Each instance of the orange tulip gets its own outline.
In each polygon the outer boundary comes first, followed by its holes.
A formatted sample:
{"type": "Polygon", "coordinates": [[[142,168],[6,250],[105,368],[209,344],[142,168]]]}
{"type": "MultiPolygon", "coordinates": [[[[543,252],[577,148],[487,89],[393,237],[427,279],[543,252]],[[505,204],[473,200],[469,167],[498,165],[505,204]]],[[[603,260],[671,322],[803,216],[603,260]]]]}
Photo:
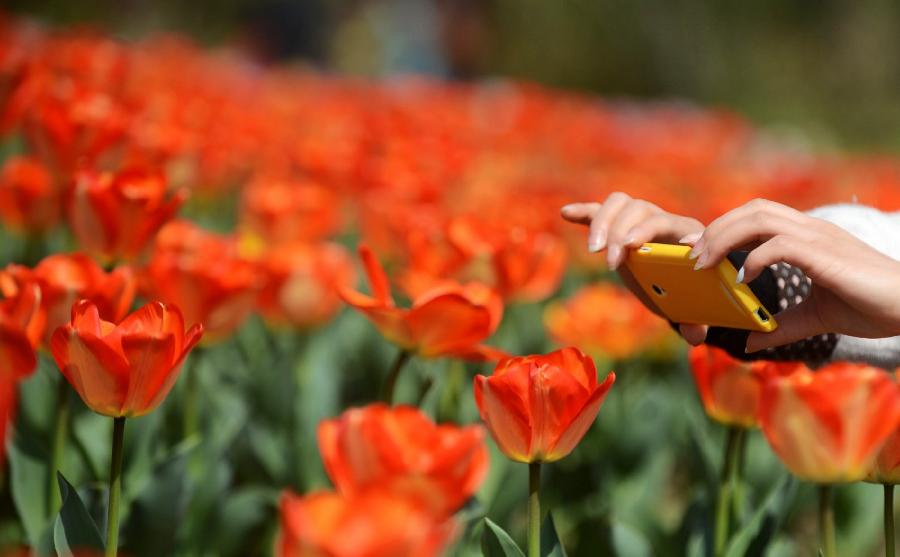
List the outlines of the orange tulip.
{"type": "MultiPolygon", "coordinates": [[[[900,424],[897,429],[891,433],[879,452],[875,462],[867,477],[867,481],[889,484],[896,484],[900,483],[900,424]]],[[[895,379],[900,380],[900,369],[894,373],[895,379]]]]}
{"type": "Polygon", "coordinates": [[[152,254],[141,274],[141,289],[148,297],[176,305],[181,310],[187,322],[203,324],[208,342],[219,340],[231,334],[252,312],[257,291],[258,277],[256,266],[251,262],[239,256],[234,239],[206,231],[189,221],[179,220],[168,224],[160,231],[152,254]]]}
{"type": "Polygon", "coordinates": [[[42,342],[49,346],[50,337],[56,329],[69,321],[72,307],[78,299],[88,299],[97,305],[101,318],[116,323],[123,319],[130,309],[136,293],[136,280],[130,268],[120,267],[107,273],[89,257],[83,254],[54,254],[45,258],[33,269],[17,265],[11,265],[1,273],[34,281],[40,286],[42,307],[47,317],[46,331],[42,342]]]}
{"type": "Polygon", "coordinates": [[[46,327],[47,317],[42,307],[42,293],[39,283],[27,276],[15,276],[5,271],[0,273],[0,292],[4,297],[0,304],[0,330],[4,341],[5,349],[10,350],[0,362],[13,362],[12,369],[24,369],[19,365],[34,361],[33,351],[40,343],[46,327]],[[24,357],[26,351],[31,355],[24,357]]]}
{"type": "Polygon", "coordinates": [[[376,485],[389,487],[395,493],[406,493],[430,500],[438,511],[448,515],[457,510],[478,490],[488,470],[488,455],[482,428],[478,426],[437,425],[415,407],[390,407],[383,404],[373,404],[366,407],[346,411],[340,417],[321,422],[318,429],[319,448],[329,477],[343,495],[354,495],[376,485]]]}
{"type": "Polygon", "coordinates": [[[387,276],[372,252],[363,245],[359,250],[372,291],[371,297],[346,287],[339,287],[339,293],[345,302],[365,315],[375,326],[383,336],[403,349],[427,357],[451,356],[472,359],[498,359],[502,354],[498,350],[478,344],[492,334],[499,324],[502,314],[502,302],[495,292],[480,283],[470,283],[465,285],[449,282],[437,285],[414,299],[411,309],[397,308],[391,295],[387,276]]]}
{"type": "Polygon", "coordinates": [[[337,285],[352,285],[355,281],[355,272],[348,254],[342,246],[331,243],[318,245],[290,244],[277,247],[265,253],[259,263],[263,284],[257,299],[258,310],[270,324],[309,328],[323,324],[336,315],[342,303],[337,291],[337,285]]]}
{"type": "Polygon", "coordinates": [[[490,286],[499,292],[505,300],[526,301],[539,301],[551,295],[557,288],[565,270],[566,250],[560,239],[550,233],[528,230],[522,227],[508,228],[468,216],[451,219],[445,229],[447,246],[435,246],[433,242],[421,242],[411,246],[410,263],[402,277],[403,288],[413,296],[419,296],[447,277],[452,277],[458,280],[475,280],[490,286]]]}
{"type": "Polygon", "coordinates": [[[548,354],[509,358],[499,362],[491,377],[479,375],[475,377],[474,390],[475,398],[480,414],[500,449],[512,460],[523,462],[551,462],[562,458],[571,452],[590,427],[615,379],[615,373],[609,373],[603,382],[598,384],[597,374],[593,361],[576,348],[569,347],[548,354]]]}
{"type": "Polygon", "coordinates": [[[382,489],[376,489],[351,497],[329,492],[317,492],[302,496],[285,493],[281,496],[280,510],[281,530],[276,550],[277,557],[431,557],[441,555],[454,536],[456,528],[451,520],[435,516],[417,502],[382,489]]]}
{"type": "Polygon", "coordinates": [[[75,236],[86,251],[105,259],[133,259],[140,255],[164,223],[173,217],[186,197],[186,191],[180,190],[171,196],[167,195],[166,180],[161,173],[132,168],[114,174],[85,171],[78,173],[68,206],[69,223],[75,236]]]}
{"type": "Polygon", "coordinates": [[[130,314],[118,325],[101,319],[96,305],[87,300],[81,300],[73,306],[71,322],[56,330],[51,339],[51,351],[60,370],[88,407],[97,413],[112,417],[137,417],[152,411],[161,403],[173,386],[185,357],[202,336],[203,327],[198,323],[185,332],[183,318],[177,307],[154,301],[130,314]]]}
{"type": "Polygon", "coordinates": [[[42,232],[50,229],[58,222],[60,215],[60,199],[49,171],[35,158],[14,156],[6,160],[0,173],[0,219],[6,227],[19,231],[42,232]]]}
{"type": "Polygon", "coordinates": [[[789,363],[778,363],[762,361],[748,362],[735,359],[724,350],[707,345],[701,345],[691,349],[688,356],[690,365],[705,411],[710,418],[723,424],[750,428],[758,426],[758,414],[759,400],[763,382],[770,376],[787,375],[805,367],[801,364],[789,363]]]}
{"type": "Polygon", "coordinates": [[[775,452],[792,473],[802,479],[820,483],[851,482],[863,479],[870,470],[878,451],[900,422],[900,388],[888,374],[877,368],[863,365],[835,363],[816,371],[800,370],[786,376],[768,378],[764,384],[759,405],[759,421],[763,432],[775,452]]]}
{"type": "Polygon", "coordinates": [[[0,302],[0,465],[4,454],[6,434],[14,419],[17,394],[17,382],[32,373],[37,365],[35,347],[43,333],[44,315],[41,309],[41,289],[35,282],[17,281],[11,277],[0,274],[0,291],[5,297],[0,302]]]}
{"type": "Polygon", "coordinates": [[[249,235],[264,245],[275,245],[303,241],[314,241],[324,239],[338,232],[340,225],[338,210],[340,201],[334,190],[311,181],[284,180],[261,178],[250,183],[243,191],[240,225],[242,233],[249,235]]]}
{"type": "Polygon", "coordinates": [[[555,302],[548,305],[544,313],[544,323],[552,339],[560,345],[577,345],[594,357],[605,357],[617,360],[631,357],[648,349],[659,349],[672,344],[675,336],[667,322],[644,307],[637,298],[627,290],[609,283],[603,283],[583,288],[563,303],[555,302]]]}

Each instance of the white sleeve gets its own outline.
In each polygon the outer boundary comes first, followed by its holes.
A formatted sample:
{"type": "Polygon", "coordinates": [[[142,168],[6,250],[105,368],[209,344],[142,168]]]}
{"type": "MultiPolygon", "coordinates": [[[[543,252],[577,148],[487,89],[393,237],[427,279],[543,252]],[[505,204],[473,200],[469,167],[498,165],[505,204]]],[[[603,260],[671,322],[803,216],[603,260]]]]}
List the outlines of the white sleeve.
{"type": "MultiPolygon", "coordinates": [[[[842,228],[877,250],[894,259],[900,260],[900,213],[886,213],[870,207],[854,204],[841,204],[820,207],[809,211],[808,215],[828,221],[842,228]]],[[[836,361],[864,362],[891,370],[900,366],[900,336],[880,339],[868,339],[839,335],[830,359],[836,361]]]]}

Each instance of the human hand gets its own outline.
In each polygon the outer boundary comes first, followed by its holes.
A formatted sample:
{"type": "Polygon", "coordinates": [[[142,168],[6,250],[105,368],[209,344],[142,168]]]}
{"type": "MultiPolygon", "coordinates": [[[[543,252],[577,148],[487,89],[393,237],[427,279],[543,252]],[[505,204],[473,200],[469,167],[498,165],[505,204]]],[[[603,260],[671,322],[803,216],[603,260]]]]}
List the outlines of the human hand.
{"type": "MultiPolygon", "coordinates": [[[[618,271],[625,285],[650,309],[656,313],[662,315],[658,308],[647,296],[625,267],[619,268],[627,254],[627,250],[636,248],[647,242],[675,243],[684,237],[692,234],[699,235],[703,230],[703,225],[695,219],[670,213],[647,201],[633,198],[622,192],[611,193],[604,202],[572,203],[561,208],[561,215],[568,221],[589,226],[588,250],[594,253],[606,249],[609,268],[618,271]]],[[[700,344],[705,340],[707,327],[700,325],[681,324],[679,329],[683,337],[692,344],[700,344]]]]}
{"type": "Polygon", "coordinates": [[[769,265],[782,261],[799,268],[813,281],[810,295],[804,302],[777,314],[779,327],[771,333],[752,332],[748,338],[746,349],[751,352],[786,344],[823,333],[837,333],[866,338],[881,338],[900,334],[900,263],[876,250],[839,227],[823,220],[812,217],[787,206],[764,200],[754,200],[723,215],[714,221],[699,236],[695,233],[684,240],[694,245],[690,256],[696,258],[697,268],[708,268],[716,265],[732,251],[740,249],[751,250],[738,275],[738,280],[746,283],[755,278],[769,265]]]}

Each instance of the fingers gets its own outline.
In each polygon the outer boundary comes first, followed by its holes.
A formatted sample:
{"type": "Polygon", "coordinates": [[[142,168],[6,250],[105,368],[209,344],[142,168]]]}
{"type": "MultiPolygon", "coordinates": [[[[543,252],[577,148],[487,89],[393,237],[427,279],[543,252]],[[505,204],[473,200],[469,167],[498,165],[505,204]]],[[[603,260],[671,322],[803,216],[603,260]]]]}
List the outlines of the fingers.
{"type": "Polygon", "coordinates": [[[655,241],[668,242],[679,242],[686,236],[697,234],[697,239],[703,230],[703,225],[695,219],[673,215],[669,213],[661,212],[659,214],[653,215],[636,225],[625,235],[624,246],[630,248],[635,248],[647,242],[655,241]]]}
{"type": "Polygon", "coordinates": [[[788,309],[778,314],[778,326],[774,331],[766,333],[760,332],[753,332],[747,337],[746,352],[750,353],[769,348],[788,344],[827,332],[825,327],[816,310],[815,304],[808,300],[796,306],[788,309]]]}
{"type": "Polygon", "coordinates": [[[703,343],[706,339],[708,327],[704,325],[690,324],[679,324],[679,330],[681,335],[690,345],[697,346],[703,343]]]}
{"type": "Polygon", "coordinates": [[[561,216],[566,220],[578,224],[583,224],[588,225],[594,217],[601,207],[601,203],[591,202],[575,203],[566,205],[561,208],[561,216]]]}
{"type": "Polygon", "coordinates": [[[691,255],[698,258],[699,268],[711,266],[718,263],[728,252],[744,246],[755,245],[778,233],[783,233],[787,230],[778,230],[778,225],[794,224],[799,227],[812,219],[802,213],[784,205],[765,200],[758,199],[750,202],[723,215],[709,224],[701,237],[694,246],[691,255]]]}
{"type": "Polygon", "coordinates": [[[821,263],[821,254],[816,243],[800,239],[794,236],[786,235],[777,235],[753,250],[749,253],[738,276],[738,282],[748,283],[756,278],[766,268],[773,264],[781,262],[807,270],[812,268],[815,263],[821,263]]]}
{"type": "Polygon", "coordinates": [[[597,252],[603,249],[606,245],[607,235],[609,226],[612,221],[631,199],[628,195],[620,192],[615,192],[608,197],[594,217],[590,224],[590,230],[588,240],[588,250],[591,252],[597,252]]]}
{"type": "Polygon", "coordinates": [[[653,204],[640,200],[630,200],[610,222],[607,232],[608,267],[615,270],[623,260],[625,254],[624,245],[629,231],[641,222],[649,218],[654,214],[661,214],[661,210],[653,204]]]}
{"type": "Polygon", "coordinates": [[[757,246],[776,236],[784,236],[807,242],[812,239],[810,230],[793,220],[776,215],[757,213],[730,223],[727,228],[711,231],[709,227],[692,250],[691,255],[697,257],[696,269],[709,268],[719,263],[732,251],[749,246],[757,246]]]}

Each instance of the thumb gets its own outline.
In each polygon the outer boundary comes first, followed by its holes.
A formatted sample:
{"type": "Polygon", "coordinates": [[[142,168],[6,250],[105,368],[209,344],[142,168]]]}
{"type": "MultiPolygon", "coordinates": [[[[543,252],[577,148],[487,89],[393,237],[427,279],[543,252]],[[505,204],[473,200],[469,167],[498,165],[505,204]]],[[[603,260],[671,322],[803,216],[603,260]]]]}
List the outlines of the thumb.
{"type": "Polygon", "coordinates": [[[773,347],[781,346],[817,335],[825,332],[814,306],[807,300],[800,304],[777,314],[777,328],[771,332],[751,332],[747,339],[746,352],[750,353],[773,347]]]}

